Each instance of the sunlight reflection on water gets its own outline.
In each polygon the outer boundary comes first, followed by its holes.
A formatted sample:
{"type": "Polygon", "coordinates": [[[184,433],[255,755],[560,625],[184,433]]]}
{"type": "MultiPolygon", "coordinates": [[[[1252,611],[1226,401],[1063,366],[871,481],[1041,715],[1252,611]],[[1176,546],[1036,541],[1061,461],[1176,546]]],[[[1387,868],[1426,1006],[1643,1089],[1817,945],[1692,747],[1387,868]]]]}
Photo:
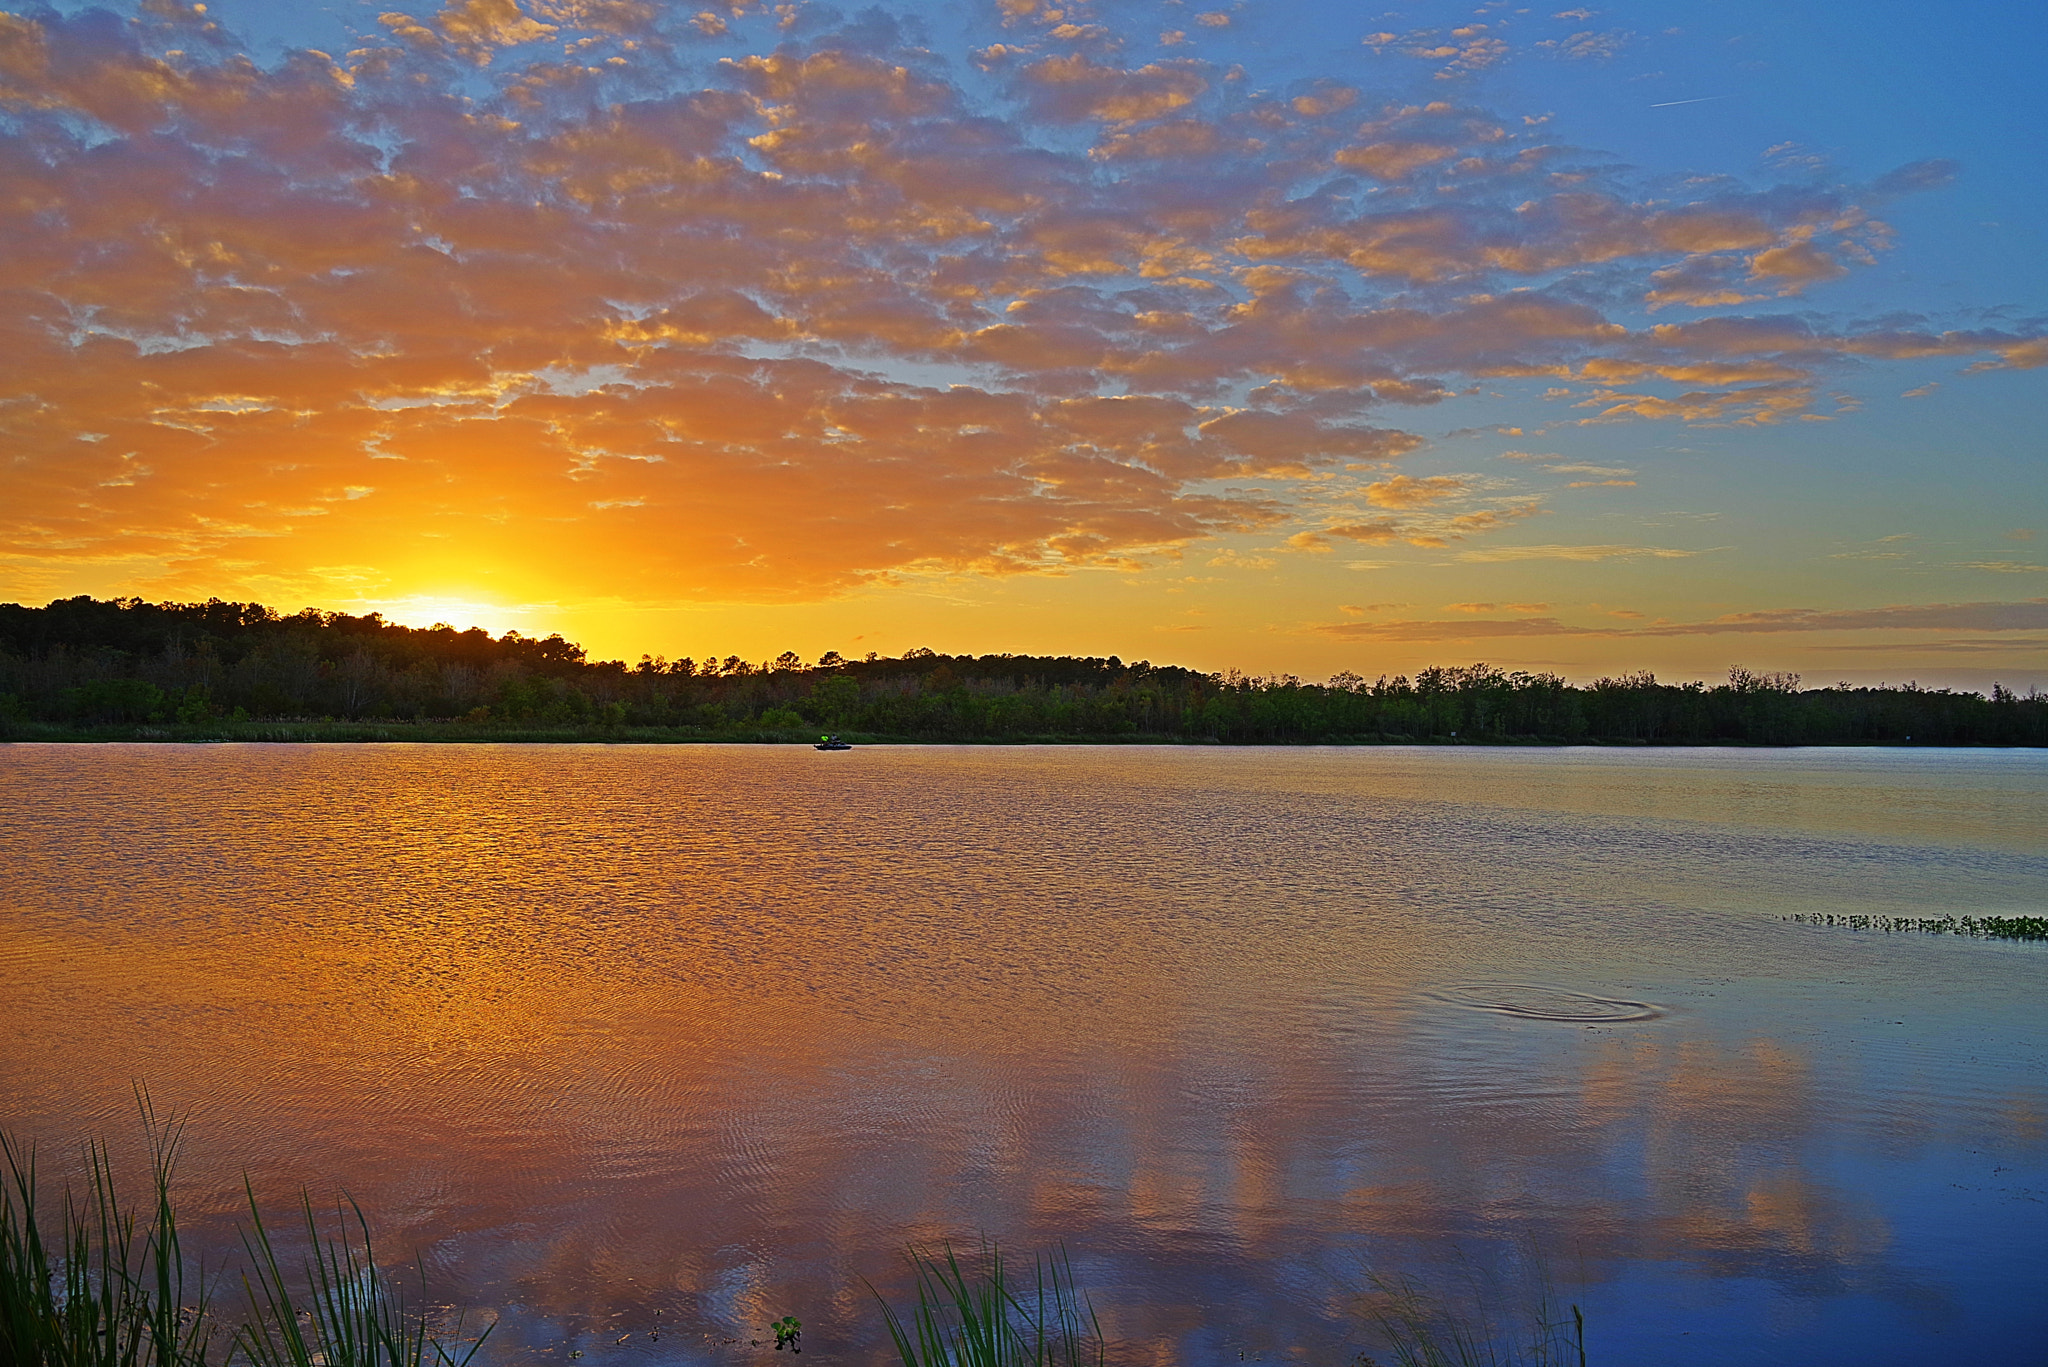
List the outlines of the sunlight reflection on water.
{"type": "Polygon", "coordinates": [[[811,1351],[868,1361],[881,1351],[865,1278],[894,1287],[904,1243],[995,1235],[1017,1252],[1065,1241],[1110,1330],[1150,1363],[1235,1361],[1238,1353],[1343,1362],[1363,1344],[1358,1297],[1372,1268],[1516,1295],[1515,1265],[1533,1259],[1591,1313],[1605,1361],[1924,1362],[2048,1333],[2037,1293],[2048,1280],[2048,1071],[2041,1066],[2043,947],[1832,931],[1776,919],[1791,912],[2038,913],[2048,898],[2048,758],[2010,753],[891,748],[822,756],[803,747],[8,747],[0,753],[0,1088],[7,1124],[47,1142],[132,1133],[131,1080],[190,1120],[190,1197],[222,1239],[246,1169],[267,1201],[347,1188],[377,1220],[387,1252],[424,1250],[445,1293],[504,1313],[508,1360],[726,1361],[728,1339],[794,1310],[811,1351]]]}

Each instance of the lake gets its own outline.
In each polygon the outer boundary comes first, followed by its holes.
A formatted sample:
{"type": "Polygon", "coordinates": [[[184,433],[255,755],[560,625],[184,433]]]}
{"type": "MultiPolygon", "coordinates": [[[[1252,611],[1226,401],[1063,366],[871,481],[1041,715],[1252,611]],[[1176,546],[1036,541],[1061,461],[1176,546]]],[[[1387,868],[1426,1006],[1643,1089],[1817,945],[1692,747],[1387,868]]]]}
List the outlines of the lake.
{"type": "Polygon", "coordinates": [[[900,1295],[905,1245],[997,1239],[1013,1259],[1064,1244],[1123,1362],[1345,1362],[1369,1348],[1372,1278],[1408,1278],[1472,1313],[1521,1318],[1542,1287],[1585,1310],[1593,1364],[1924,1364],[2048,1359],[2048,946],[1819,927],[1787,916],[2041,914],[2048,900],[2048,754],[2010,751],[987,747],[221,746],[0,746],[0,1122],[52,1152],[103,1134],[136,1172],[135,1082],[189,1123],[180,1185],[203,1244],[229,1249],[245,1172],[267,1207],[353,1195],[391,1263],[421,1255],[436,1296],[499,1316],[494,1361],[629,1364],[759,1362],[768,1320],[798,1314],[806,1348],[832,1362],[887,1360],[870,1283],[900,1295]]]}

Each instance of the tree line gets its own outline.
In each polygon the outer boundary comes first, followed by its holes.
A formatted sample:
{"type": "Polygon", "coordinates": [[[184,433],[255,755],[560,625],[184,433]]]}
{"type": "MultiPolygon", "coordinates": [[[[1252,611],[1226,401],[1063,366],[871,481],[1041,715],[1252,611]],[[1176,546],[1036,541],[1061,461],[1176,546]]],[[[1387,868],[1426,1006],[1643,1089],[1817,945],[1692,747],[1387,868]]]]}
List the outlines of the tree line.
{"type": "Polygon", "coordinates": [[[1798,676],[1733,669],[1724,681],[1663,682],[1644,671],[1573,686],[1558,675],[1467,665],[1371,679],[1348,671],[1316,684],[1295,677],[1210,673],[1111,656],[945,655],[923,648],[895,657],[801,659],[791,651],[759,663],[738,657],[596,661],[563,637],[396,625],[375,613],[283,612],[254,602],[155,603],[78,596],[37,607],[0,603],[0,724],[11,734],[234,734],[237,724],[269,721],[418,723],[440,734],[655,732],[676,738],[777,739],[818,731],[909,740],[1163,739],[1231,743],[1427,741],[1814,744],[2048,745],[2048,694],[1896,687],[1802,687],[1798,676]]]}

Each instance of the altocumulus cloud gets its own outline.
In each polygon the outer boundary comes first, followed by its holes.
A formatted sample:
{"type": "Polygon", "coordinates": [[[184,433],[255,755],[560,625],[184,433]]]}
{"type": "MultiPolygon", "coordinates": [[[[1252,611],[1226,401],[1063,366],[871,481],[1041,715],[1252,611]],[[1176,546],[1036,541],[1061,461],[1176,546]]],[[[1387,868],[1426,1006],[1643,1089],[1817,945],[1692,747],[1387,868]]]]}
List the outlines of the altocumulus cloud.
{"type": "MultiPolygon", "coordinates": [[[[1731,614],[1705,621],[1630,628],[1576,626],[1552,617],[1464,620],[1403,620],[1383,622],[1335,622],[1312,627],[1319,634],[1347,638],[1394,641],[1433,641],[1540,636],[1633,637],[1849,631],[1947,631],[2030,632],[2048,629],[2048,598],[2022,601],[1892,606],[1844,610],[1789,609],[1731,614]]],[[[1454,610],[1491,609],[1492,604],[1450,605],[1454,610]]]]}
{"type": "MultiPolygon", "coordinates": [[[[1652,310],[1777,300],[1869,262],[1883,248],[1882,199],[1941,181],[1942,167],[1907,168],[1878,183],[1743,187],[1721,177],[1672,199],[1541,138],[1542,129],[1448,100],[1405,105],[1334,80],[1269,92],[1196,55],[1127,60],[1122,36],[1080,7],[989,9],[985,45],[947,54],[880,9],[847,24],[801,7],[703,16],[636,0],[462,0],[434,13],[389,12],[355,50],[256,61],[198,6],[151,0],[133,13],[0,12],[0,437],[9,456],[0,535],[23,582],[85,565],[151,567],[162,587],[320,586],[323,566],[390,575],[451,562],[531,567],[563,594],[759,599],[823,596],[887,576],[1121,564],[1222,533],[1299,523],[1299,481],[1354,477],[1379,506],[1416,510],[1457,492],[1442,481],[1387,479],[1386,465],[1422,444],[1392,413],[1442,401],[1473,380],[1540,377],[1575,386],[1589,420],[1761,424],[1806,416],[1829,368],[1872,359],[1953,356],[1992,369],[2048,362],[2048,343],[2027,332],[1831,331],[1791,314],[1658,321],[1652,310]]],[[[1483,535],[1519,513],[1494,511],[1433,536],[1483,535]]],[[[1326,534],[1371,542],[1403,533],[1363,523],[1326,534]]],[[[1494,60],[1477,35],[1441,61],[1494,60]]],[[[1814,630],[1764,619],[1724,630],[1814,630]]]]}

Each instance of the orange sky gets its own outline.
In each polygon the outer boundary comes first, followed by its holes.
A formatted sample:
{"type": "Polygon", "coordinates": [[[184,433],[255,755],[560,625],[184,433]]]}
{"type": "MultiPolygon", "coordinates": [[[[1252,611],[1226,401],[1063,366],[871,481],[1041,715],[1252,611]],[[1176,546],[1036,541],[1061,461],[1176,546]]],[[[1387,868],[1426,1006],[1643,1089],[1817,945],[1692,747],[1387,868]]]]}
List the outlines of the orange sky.
{"type": "Polygon", "coordinates": [[[280,32],[262,7],[149,1],[132,16],[0,13],[3,291],[0,325],[0,594],[32,603],[71,593],[238,597],[569,634],[603,655],[905,650],[1082,652],[1313,676],[1479,658],[1582,676],[1623,667],[1711,675],[1736,662],[1817,676],[2048,683],[2037,414],[2048,336],[1999,298],[1941,300],[1888,261],[1940,272],[1961,252],[1952,159],[1837,166],[1742,114],[1685,177],[1592,149],[1667,106],[1636,66],[1720,61],[1709,44],[1470,15],[1446,28],[1352,34],[1353,19],[1324,52],[1296,53],[1254,13],[1005,1],[948,21],[742,5],[693,15],[627,0],[461,0],[431,15],[348,10],[280,32]],[[1611,87],[1635,103],[1569,128],[1536,103],[1611,87]],[[1928,221],[1920,248],[1886,215],[1928,221]]]}

